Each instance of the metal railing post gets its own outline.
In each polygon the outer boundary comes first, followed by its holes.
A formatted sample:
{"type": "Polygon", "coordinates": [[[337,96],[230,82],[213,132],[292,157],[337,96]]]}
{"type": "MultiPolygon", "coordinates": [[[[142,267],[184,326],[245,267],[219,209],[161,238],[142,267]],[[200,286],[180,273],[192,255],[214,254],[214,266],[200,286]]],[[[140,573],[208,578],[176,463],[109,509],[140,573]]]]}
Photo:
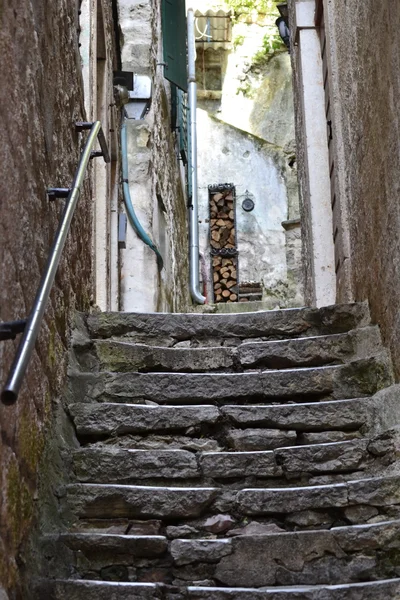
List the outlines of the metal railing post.
{"type": "Polygon", "coordinates": [[[78,201],[86,170],[90,159],[93,147],[98,137],[102,150],[102,154],[106,163],[110,161],[107,147],[100,121],[92,123],[77,124],[77,130],[90,129],[90,133],[80,159],[76,174],[68,195],[63,213],[47,262],[32,309],[29,316],[15,357],[7,380],[1,394],[2,403],[9,405],[14,403],[17,399],[28,364],[31,357],[45,311],[47,303],[54,281],[76,206],[78,201]]]}

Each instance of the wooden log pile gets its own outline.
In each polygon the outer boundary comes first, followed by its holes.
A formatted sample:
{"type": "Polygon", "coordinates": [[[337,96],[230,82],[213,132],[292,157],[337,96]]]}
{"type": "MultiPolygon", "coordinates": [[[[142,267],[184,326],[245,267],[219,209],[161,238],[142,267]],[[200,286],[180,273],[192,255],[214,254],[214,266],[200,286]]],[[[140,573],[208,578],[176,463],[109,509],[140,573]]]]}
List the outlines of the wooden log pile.
{"type": "Polygon", "coordinates": [[[219,192],[210,194],[210,243],[212,250],[212,271],[214,290],[214,300],[216,303],[223,302],[238,302],[238,294],[237,285],[238,281],[237,270],[237,257],[233,255],[236,247],[235,224],[234,197],[232,188],[219,192]]]}
{"type": "Polygon", "coordinates": [[[237,285],[237,271],[236,267],[237,257],[231,257],[213,256],[212,259],[214,292],[214,300],[216,303],[227,302],[238,302],[237,285]]]}

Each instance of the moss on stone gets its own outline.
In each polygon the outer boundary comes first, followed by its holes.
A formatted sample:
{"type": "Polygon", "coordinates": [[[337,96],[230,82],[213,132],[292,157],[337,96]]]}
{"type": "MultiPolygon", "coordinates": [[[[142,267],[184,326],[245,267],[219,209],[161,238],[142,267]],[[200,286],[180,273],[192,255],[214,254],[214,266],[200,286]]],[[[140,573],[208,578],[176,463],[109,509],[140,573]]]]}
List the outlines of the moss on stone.
{"type": "Polygon", "coordinates": [[[32,475],[36,473],[37,469],[44,446],[44,437],[37,423],[33,421],[27,409],[26,409],[21,412],[19,423],[18,432],[19,453],[21,458],[27,466],[32,475]]]}
{"type": "Polygon", "coordinates": [[[8,510],[9,527],[12,537],[12,544],[16,548],[22,540],[24,534],[33,514],[33,498],[28,488],[21,475],[16,463],[12,463],[9,468],[8,472],[6,476],[7,481],[6,488],[6,498],[8,510]]]}

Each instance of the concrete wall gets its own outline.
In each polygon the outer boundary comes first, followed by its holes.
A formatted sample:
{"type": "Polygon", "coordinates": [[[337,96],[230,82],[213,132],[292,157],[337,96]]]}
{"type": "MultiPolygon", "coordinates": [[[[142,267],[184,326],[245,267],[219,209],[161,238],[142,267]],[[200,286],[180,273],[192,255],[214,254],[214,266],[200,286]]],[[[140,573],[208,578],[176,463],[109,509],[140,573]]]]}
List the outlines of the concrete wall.
{"type": "Polygon", "coordinates": [[[190,303],[188,288],[188,253],[186,203],[184,187],[184,176],[179,162],[175,135],[171,131],[170,84],[163,76],[163,68],[158,64],[163,62],[161,28],[160,1],[119,0],[120,23],[123,35],[122,60],[122,69],[151,76],[153,88],[152,104],[149,112],[143,121],[128,121],[129,181],[133,205],[141,223],[159,249],[164,259],[164,270],[158,271],[155,253],[141,241],[128,223],[126,250],[121,250],[121,311],[185,311],[190,303]]]}
{"type": "MultiPolygon", "coordinates": [[[[63,207],[63,199],[50,204],[45,194],[48,186],[66,187],[70,185],[77,166],[83,139],[75,130],[74,123],[85,118],[81,65],[78,44],[79,24],[77,3],[64,0],[38,3],[32,0],[21,0],[18,4],[3,2],[0,9],[1,31],[0,37],[1,61],[0,117],[2,124],[0,132],[0,161],[2,166],[0,182],[0,319],[4,321],[25,318],[30,310],[63,207]]],[[[52,423],[65,377],[67,348],[69,341],[70,316],[75,309],[88,310],[93,296],[92,243],[92,197],[88,179],[80,200],[33,357],[17,404],[11,407],[0,406],[2,432],[0,446],[0,596],[7,589],[10,598],[28,598],[30,593],[21,591],[26,567],[24,559],[28,535],[35,520],[38,494],[38,467],[43,462],[42,481],[49,467],[43,459],[43,450],[52,434],[52,423]]],[[[0,380],[4,382],[18,342],[2,341],[0,345],[0,380]]],[[[110,15],[104,3],[107,35],[111,35],[110,15]]]]}

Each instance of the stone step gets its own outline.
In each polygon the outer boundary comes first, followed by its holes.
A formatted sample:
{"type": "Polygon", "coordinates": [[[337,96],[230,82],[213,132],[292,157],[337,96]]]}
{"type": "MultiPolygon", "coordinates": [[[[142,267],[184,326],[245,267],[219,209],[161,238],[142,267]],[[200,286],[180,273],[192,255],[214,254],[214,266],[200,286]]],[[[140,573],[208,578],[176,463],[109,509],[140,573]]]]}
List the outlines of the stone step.
{"type": "Polygon", "coordinates": [[[174,406],[109,403],[75,403],[68,407],[79,439],[91,439],[122,436],[130,434],[170,434],[172,442],[179,433],[196,432],[202,435],[216,435],[225,428],[228,432],[237,428],[240,432],[245,432],[248,427],[261,430],[294,431],[307,439],[319,439],[324,432],[330,442],[329,435],[340,437],[362,429],[364,433],[373,426],[379,425],[380,414],[391,408],[391,404],[383,397],[304,403],[259,405],[228,405],[217,407],[212,405],[174,406]]]}
{"type": "MultiPolygon", "coordinates": [[[[374,510],[376,515],[398,517],[400,510],[400,475],[354,480],[331,484],[290,487],[233,489],[194,487],[143,486],[107,484],[71,484],[66,487],[66,500],[70,508],[79,519],[161,519],[168,522],[186,519],[191,519],[223,513],[234,514],[237,522],[244,517],[266,517],[278,519],[285,527],[296,521],[294,516],[309,511],[322,511],[335,516],[334,521],[347,522],[346,512],[362,523],[371,516],[369,510],[367,518],[361,507],[367,506],[374,510]]],[[[303,522],[298,518],[298,524],[303,522]]]]}
{"type": "Polygon", "coordinates": [[[128,337],[139,343],[161,343],[161,345],[172,345],[177,342],[199,338],[216,338],[219,346],[223,338],[237,338],[241,339],[265,337],[267,339],[274,339],[312,335],[322,335],[346,332],[357,327],[368,325],[371,321],[366,303],[331,306],[319,309],[305,308],[238,314],[201,314],[191,313],[187,314],[153,313],[149,314],[139,313],[98,313],[87,316],[87,324],[89,335],[93,338],[128,337]]]}
{"type": "Polygon", "coordinates": [[[88,532],[90,533],[69,533],[61,534],[58,538],[59,542],[71,550],[82,553],[89,558],[92,555],[112,555],[114,564],[122,564],[122,556],[126,556],[131,558],[156,558],[166,553],[168,549],[168,542],[166,537],[162,536],[140,536],[132,535],[102,534],[88,532]]]}
{"type": "Polygon", "coordinates": [[[248,587],[312,585],[354,583],[394,577],[398,574],[399,566],[398,554],[400,549],[400,520],[383,523],[353,527],[343,527],[326,530],[268,534],[255,536],[240,536],[218,540],[208,539],[183,540],[176,539],[169,543],[169,551],[173,559],[175,582],[180,579],[182,584],[191,577],[196,578],[196,573],[202,572],[211,585],[221,584],[232,587],[248,587]]]}
{"type": "Polygon", "coordinates": [[[49,581],[40,586],[36,595],[36,600],[165,600],[166,596],[162,585],[154,583],[125,583],[110,581],[82,580],[63,580],[49,581]]]}
{"type": "Polygon", "coordinates": [[[171,590],[168,586],[151,583],[128,583],[82,580],[60,580],[46,583],[37,596],[37,600],[107,600],[398,600],[400,596],[400,579],[392,579],[363,583],[337,585],[333,586],[312,586],[270,587],[262,589],[246,588],[188,586],[179,593],[176,588],[171,590]]]}
{"type": "MultiPolygon", "coordinates": [[[[231,452],[200,452],[196,454],[183,450],[133,450],[107,446],[84,448],[73,453],[73,468],[79,482],[90,483],[134,484],[146,480],[198,480],[204,483],[227,479],[244,480],[251,478],[261,479],[278,477],[291,479],[308,475],[347,473],[364,470],[371,465],[375,457],[368,453],[368,440],[359,439],[345,442],[284,447],[269,451],[231,452]]],[[[280,442],[272,436],[270,442],[270,447],[280,442]]],[[[295,432],[285,432],[288,434],[293,433],[296,442],[295,432]]]]}
{"type": "Polygon", "coordinates": [[[69,550],[74,551],[76,571],[81,578],[94,577],[101,579],[118,576],[120,581],[132,581],[131,577],[136,577],[141,581],[157,582],[185,586],[187,582],[196,581],[201,573],[210,586],[221,584],[233,587],[250,587],[341,584],[363,582],[389,578],[397,575],[399,567],[397,556],[400,548],[400,520],[360,526],[349,526],[324,530],[254,535],[241,535],[219,539],[175,539],[168,542],[164,536],[146,536],[83,534],[62,534],[58,540],[58,551],[64,554],[69,550]]]}
{"type": "Polygon", "coordinates": [[[203,348],[161,347],[123,341],[103,340],[96,340],[91,348],[79,354],[79,362],[83,370],[95,371],[102,370],[114,372],[169,372],[194,372],[240,370],[259,367],[271,369],[318,366],[344,363],[355,357],[365,358],[377,353],[380,348],[380,335],[378,327],[365,327],[348,333],[326,336],[310,337],[279,341],[259,342],[248,342],[235,347],[224,347],[220,346],[203,348]]]}
{"type": "Polygon", "coordinates": [[[76,373],[70,377],[70,393],[73,398],[81,398],[87,401],[113,401],[135,403],[143,403],[144,399],[160,403],[183,403],[238,402],[290,400],[303,401],[310,400],[354,398],[370,395],[393,382],[389,359],[384,352],[375,357],[356,361],[344,365],[276,371],[264,371],[248,373],[206,373],[202,374],[178,373],[76,373]]]}
{"type": "Polygon", "coordinates": [[[364,583],[335,585],[331,586],[312,586],[272,587],[261,589],[247,588],[235,589],[231,587],[213,587],[189,586],[183,600],[398,600],[400,596],[400,579],[391,579],[364,583]]]}

